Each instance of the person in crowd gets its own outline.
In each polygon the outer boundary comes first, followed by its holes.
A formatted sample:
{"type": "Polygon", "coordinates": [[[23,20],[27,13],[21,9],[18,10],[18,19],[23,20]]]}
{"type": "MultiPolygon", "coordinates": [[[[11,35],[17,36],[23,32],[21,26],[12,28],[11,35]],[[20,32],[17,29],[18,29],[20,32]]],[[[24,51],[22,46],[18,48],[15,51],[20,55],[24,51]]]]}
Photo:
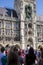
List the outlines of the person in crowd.
{"type": "Polygon", "coordinates": [[[41,51],[41,57],[39,62],[38,65],[43,65],[43,48],[41,51]]]}
{"type": "Polygon", "coordinates": [[[2,46],[1,45],[0,52],[0,65],[2,65],[2,60],[1,60],[3,56],[5,56],[4,52],[5,48],[2,46]]]}
{"type": "Polygon", "coordinates": [[[6,65],[20,65],[20,61],[19,63],[17,52],[16,54],[15,52],[10,50],[8,56],[8,64],[6,65]]]}
{"type": "Polygon", "coordinates": [[[21,65],[23,64],[23,59],[21,55],[21,51],[18,51],[19,59],[21,65]]]}
{"type": "Polygon", "coordinates": [[[11,46],[10,50],[14,51],[14,52],[18,53],[18,51],[17,47],[13,46],[11,46]]]}
{"type": "Polygon", "coordinates": [[[36,57],[34,53],[34,50],[31,46],[27,55],[26,53],[26,59],[25,63],[26,61],[26,65],[31,65],[35,63],[35,61],[36,57]]]}
{"type": "MultiPolygon", "coordinates": [[[[1,59],[2,63],[2,65],[6,65],[7,63],[7,54],[4,54],[1,59]]],[[[3,46],[1,49],[2,54],[3,53],[4,53],[5,48],[3,46]]]]}
{"type": "Polygon", "coordinates": [[[36,57],[38,63],[39,63],[41,59],[41,57],[42,47],[41,47],[37,50],[36,57]]]}
{"type": "Polygon", "coordinates": [[[27,50],[31,49],[30,48],[30,45],[27,45],[27,50]]]}

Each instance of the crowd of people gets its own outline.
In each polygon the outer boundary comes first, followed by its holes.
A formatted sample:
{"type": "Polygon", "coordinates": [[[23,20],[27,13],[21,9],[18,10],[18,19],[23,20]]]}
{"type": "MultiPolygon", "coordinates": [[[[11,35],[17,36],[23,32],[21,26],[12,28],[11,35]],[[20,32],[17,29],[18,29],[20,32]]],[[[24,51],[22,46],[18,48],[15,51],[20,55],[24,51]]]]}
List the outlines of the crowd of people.
{"type": "Polygon", "coordinates": [[[21,49],[14,46],[9,47],[11,48],[6,48],[2,46],[0,48],[0,65],[43,65],[43,48],[41,46],[41,48],[37,50],[38,49],[33,49],[33,47],[29,47],[29,46],[24,50],[21,49]]]}

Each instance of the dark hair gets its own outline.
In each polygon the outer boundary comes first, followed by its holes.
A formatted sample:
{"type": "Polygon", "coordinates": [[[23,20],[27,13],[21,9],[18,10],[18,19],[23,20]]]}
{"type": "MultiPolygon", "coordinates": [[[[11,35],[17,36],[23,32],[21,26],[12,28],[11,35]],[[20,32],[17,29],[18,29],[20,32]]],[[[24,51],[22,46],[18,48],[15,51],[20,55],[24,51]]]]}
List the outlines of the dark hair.
{"type": "Polygon", "coordinates": [[[18,63],[18,56],[16,52],[10,51],[9,50],[8,59],[8,65],[18,65],[19,61],[18,63]]]}
{"type": "Polygon", "coordinates": [[[34,49],[31,47],[30,46],[29,52],[30,54],[34,54],[34,49]]]}
{"type": "Polygon", "coordinates": [[[31,64],[35,63],[35,61],[36,57],[34,53],[34,50],[31,46],[28,53],[26,56],[26,64],[29,65],[33,65],[31,64]]]}
{"type": "Polygon", "coordinates": [[[13,50],[16,51],[18,51],[17,47],[14,46],[13,50]]]}
{"type": "Polygon", "coordinates": [[[2,45],[1,50],[2,54],[3,53],[5,49],[2,45]]]}
{"type": "Polygon", "coordinates": [[[14,51],[18,51],[18,50],[15,46],[11,46],[10,50],[14,51]]]}
{"type": "Polygon", "coordinates": [[[29,45],[26,46],[29,47],[29,45]]]}

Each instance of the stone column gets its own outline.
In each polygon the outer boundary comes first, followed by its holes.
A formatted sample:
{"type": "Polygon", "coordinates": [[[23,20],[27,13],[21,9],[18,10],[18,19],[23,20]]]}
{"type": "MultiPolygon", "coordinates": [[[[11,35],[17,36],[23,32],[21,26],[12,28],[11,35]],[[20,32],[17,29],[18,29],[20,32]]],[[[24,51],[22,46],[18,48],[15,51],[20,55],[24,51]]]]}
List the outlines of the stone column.
{"type": "Polygon", "coordinates": [[[36,42],[37,44],[36,39],[37,35],[36,24],[36,17],[35,17],[33,25],[34,29],[33,34],[34,32],[33,40],[33,44],[35,50],[36,48],[36,44],[37,46],[36,42]]]}
{"type": "Polygon", "coordinates": [[[12,22],[12,30],[11,35],[12,39],[11,40],[11,44],[13,44],[13,43],[14,39],[13,41],[14,35],[14,30],[13,32],[14,22],[12,22]]]}
{"type": "Polygon", "coordinates": [[[21,26],[20,24],[21,28],[21,32],[20,30],[21,34],[21,43],[22,49],[25,49],[25,44],[24,33],[24,22],[21,22],[21,26]]]}
{"type": "Polygon", "coordinates": [[[4,33],[3,38],[4,36],[3,41],[3,45],[5,42],[5,38],[6,32],[5,27],[6,29],[6,21],[3,20],[4,24],[4,33]]]}

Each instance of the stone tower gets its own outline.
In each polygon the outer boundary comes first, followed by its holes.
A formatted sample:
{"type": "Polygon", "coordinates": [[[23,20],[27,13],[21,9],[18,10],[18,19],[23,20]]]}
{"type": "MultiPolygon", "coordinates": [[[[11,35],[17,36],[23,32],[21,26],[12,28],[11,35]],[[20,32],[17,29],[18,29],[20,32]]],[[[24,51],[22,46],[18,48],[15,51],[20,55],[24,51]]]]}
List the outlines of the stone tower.
{"type": "Polygon", "coordinates": [[[36,0],[15,0],[14,4],[15,8],[16,11],[21,24],[20,25],[20,30],[21,36],[20,34],[21,38],[21,44],[23,50],[27,44],[28,45],[29,43],[29,45],[34,47],[35,49],[36,45],[36,39],[35,41],[36,35],[36,23],[35,25],[36,19],[36,0]]]}

